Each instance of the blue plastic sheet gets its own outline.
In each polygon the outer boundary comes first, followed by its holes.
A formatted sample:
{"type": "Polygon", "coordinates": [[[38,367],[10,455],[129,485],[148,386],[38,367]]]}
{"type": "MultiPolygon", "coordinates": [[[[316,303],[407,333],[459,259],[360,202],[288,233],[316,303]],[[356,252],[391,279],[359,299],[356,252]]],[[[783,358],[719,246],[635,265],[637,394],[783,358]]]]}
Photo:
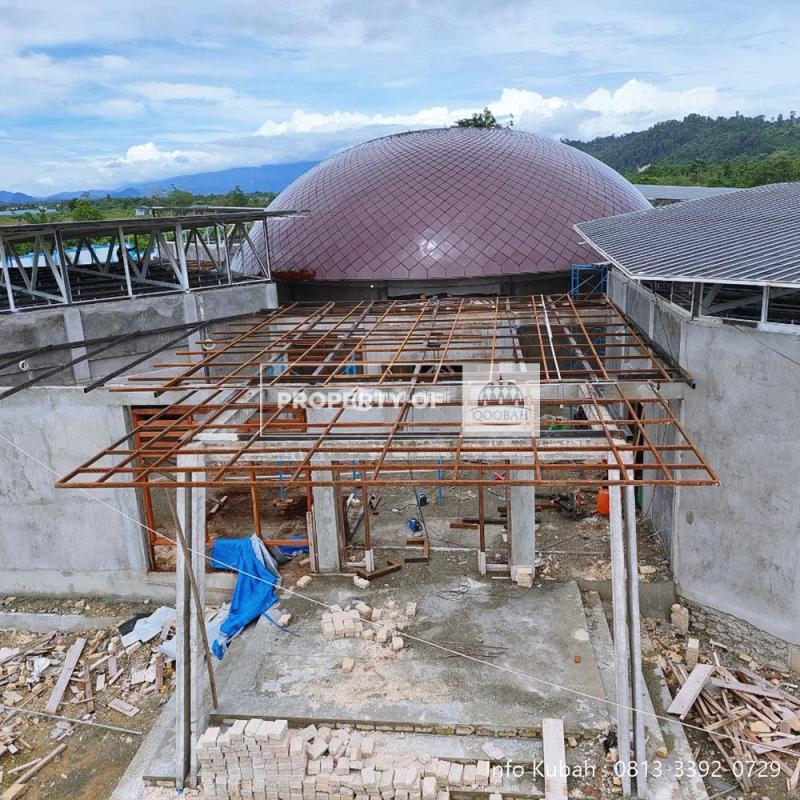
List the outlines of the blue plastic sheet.
{"type": "Polygon", "coordinates": [[[275,587],[280,584],[280,577],[274,560],[258,536],[254,535],[248,538],[223,538],[215,540],[211,554],[213,567],[220,570],[239,571],[231,602],[229,613],[220,629],[221,636],[225,641],[216,640],[212,647],[218,658],[222,658],[226,643],[247,625],[265,612],[277,602],[278,598],[275,587]]]}

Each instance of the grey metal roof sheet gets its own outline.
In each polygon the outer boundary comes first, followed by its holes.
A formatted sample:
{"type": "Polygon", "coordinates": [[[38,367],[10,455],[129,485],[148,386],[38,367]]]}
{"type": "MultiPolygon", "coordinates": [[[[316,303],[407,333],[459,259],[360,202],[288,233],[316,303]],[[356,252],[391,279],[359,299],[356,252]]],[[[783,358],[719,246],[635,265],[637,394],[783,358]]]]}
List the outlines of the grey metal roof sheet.
{"type": "Polygon", "coordinates": [[[575,224],[575,228],[597,252],[635,279],[740,284],[749,285],[800,286],[800,183],[782,183],[740,190],[731,193],[575,224]]]}
{"type": "Polygon", "coordinates": [[[704,198],[739,191],[735,188],[725,187],[683,186],[648,184],[633,184],[642,193],[645,198],[651,201],[663,200],[674,201],[680,201],[704,198]]]}

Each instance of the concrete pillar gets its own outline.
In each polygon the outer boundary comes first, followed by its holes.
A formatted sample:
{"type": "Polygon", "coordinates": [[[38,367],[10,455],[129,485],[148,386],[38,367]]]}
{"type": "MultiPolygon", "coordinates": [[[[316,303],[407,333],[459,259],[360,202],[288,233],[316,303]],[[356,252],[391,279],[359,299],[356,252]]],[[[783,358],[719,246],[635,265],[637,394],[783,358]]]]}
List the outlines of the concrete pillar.
{"type": "Polygon", "coordinates": [[[632,685],[632,701],[634,728],[634,749],[637,766],[637,776],[636,785],[638,798],[644,800],[647,792],[646,781],[647,768],[644,708],[645,704],[644,698],[646,690],[642,669],[642,659],[639,596],[638,550],[636,535],[636,518],[635,487],[626,485],[623,490],[624,518],[625,523],[628,590],[628,610],[630,618],[630,642],[632,685]]]}
{"type": "MultiPolygon", "coordinates": [[[[610,485],[609,489],[610,521],[610,541],[612,581],[613,638],[615,654],[616,692],[616,711],[618,750],[618,758],[623,768],[621,778],[623,795],[629,797],[631,792],[631,781],[628,769],[631,761],[630,734],[630,710],[631,702],[629,648],[629,635],[627,607],[625,548],[624,542],[621,491],[620,485],[610,485]]],[[[608,476],[610,481],[620,480],[619,470],[609,469],[608,476]]],[[[616,463],[613,455],[609,454],[609,463],[616,463]]]]}
{"type": "MultiPolygon", "coordinates": [[[[68,307],[63,310],[63,320],[68,341],[82,341],[85,337],[80,309],[73,307],[68,307]]],[[[76,383],[87,382],[92,378],[89,360],[83,360],[72,365],[73,376],[76,383]]],[[[74,359],[85,356],[87,351],[85,346],[70,348],[70,357],[74,359]]]]}
{"type": "MultiPolygon", "coordinates": [[[[322,573],[336,573],[341,571],[340,554],[340,515],[338,506],[339,494],[337,487],[316,486],[312,489],[313,515],[316,540],[315,547],[318,571],[322,573]]],[[[315,481],[332,481],[333,473],[329,470],[315,470],[313,474],[315,481]]],[[[367,508],[364,513],[369,513],[367,508]]]]}
{"type": "MultiPolygon", "coordinates": [[[[535,572],[536,550],[535,517],[536,491],[533,486],[509,486],[509,495],[508,522],[511,542],[511,557],[510,566],[512,579],[516,578],[516,568],[521,567],[531,567],[535,572]]],[[[511,480],[519,480],[531,478],[531,471],[511,471],[511,480]]]]}
{"type": "MultiPolygon", "coordinates": [[[[199,608],[192,595],[190,582],[185,569],[184,553],[179,545],[176,549],[176,604],[177,622],[176,626],[177,646],[176,670],[177,730],[176,779],[181,781],[178,785],[196,786],[198,768],[195,745],[208,723],[208,710],[205,700],[207,677],[204,646],[200,626],[204,626],[205,586],[206,561],[205,557],[206,491],[203,487],[177,489],[177,511],[189,553],[189,562],[194,575],[199,597],[199,608]]],[[[178,456],[178,467],[199,467],[202,463],[202,456],[178,456]]]]}

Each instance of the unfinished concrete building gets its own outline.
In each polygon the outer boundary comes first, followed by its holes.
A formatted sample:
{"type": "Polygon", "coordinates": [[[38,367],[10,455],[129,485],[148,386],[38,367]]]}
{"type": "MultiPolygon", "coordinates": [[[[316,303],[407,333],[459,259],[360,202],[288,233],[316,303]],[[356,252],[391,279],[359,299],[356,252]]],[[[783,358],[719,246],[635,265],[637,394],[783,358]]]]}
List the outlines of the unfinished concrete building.
{"type": "MultiPolygon", "coordinates": [[[[690,309],[685,319],[668,321],[661,273],[656,296],[638,284],[634,267],[583,220],[622,213],[597,225],[652,218],[633,188],[612,171],[570,148],[514,131],[443,131],[388,138],[335,157],[287,190],[269,211],[154,217],[95,229],[17,230],[1,238],[8,304],[5,368],[0,450],[19,476],[3,487],[1,591],[145,597],[176,604],[175,691],[136,768],[139,782],[203,787],[208,797],[437,799],[439,793],[563,797],[568,790],[670,798],[706,797],[703,781],[680,771],[693,754],[679,721],[703,689],[676,711],[639,614],[668,617],[677,590],[710,625],[749,623],[764,632],[762,659],[786,665],[796,644],[797,576],[774,555],[791,549],[791,525],[751,545],[749,499],[770,470],[732,480],[730,419],[745,432],[779,407],[759,402],[759,414],[721,416],[714,370],[737,371],[726,353],[704,361],[690,327],[710,325],[690,309]],[[218,541],[254,537],[267,548],[309,549],[282,566],[274,587],[281,604],[229,642],[221,662],[209,652],[204,606],[228,599],[243,569],[212,554],[218,541]],[[562,776],[508,774],[482,782],[485,766],[506,763],[570,765],[562,776]],[[117,239],[83,263],[80,250],[109,233],[117,239]],[[736,536],[740,542],[714,575],[709,563],[736,536]],[[484,198],[477,189],[499,169],[506,175],[484,198]],[[35,263],[16,245],[36,234],[35,263]],[[745,574],[754,557],[763,560],[765,579],[745,574]],[[452,153],[465,145],[476,155],[464,165],[452,153]],[[769,620],[769,604],[781,600],[782,619],[769,620]],[[403,202],[387,202],[386,186],[398,187],[403,202]],[[601,768],[598,775],[580,776],[581,762],[601,768]],[[573,261],[615,263],[572,270],[573,261]],[[35,297],[49,306],[19,313],[35,297]],[[655,758],[664,771],[644,774],[655,758]],[[39,288],[48,269],[55,286],[39,288]],[[55,253],[40,237],[55,236],[55,253]]],[[[747,742],[721,726],[728,751],[747,742]]],[[[673,676],[691,692],[693,678],[680,666],[673,676]]],[[[736,439],[756,459],[753,432],[736,439]]]]}

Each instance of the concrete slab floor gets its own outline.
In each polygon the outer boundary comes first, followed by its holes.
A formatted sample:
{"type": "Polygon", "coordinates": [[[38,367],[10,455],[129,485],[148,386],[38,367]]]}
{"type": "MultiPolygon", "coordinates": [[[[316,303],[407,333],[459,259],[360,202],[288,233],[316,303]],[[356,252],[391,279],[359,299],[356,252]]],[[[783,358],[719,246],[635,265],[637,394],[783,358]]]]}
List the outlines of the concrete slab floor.
{"type": "Polygon", "coordinates": [[[288,597],[280,607],[293,615],[289,634],[262,620],[233,643],[219,669],[220,716],[263,716],[405,725],[470,726],[507,731],[538,731],[542,717],[563,717],[566,731],[578,733],[602,728],[609,722],[604,702],[580,696],[604,697],[587,630],[579,591],[575,582],[553,583],[527,590],[500,579],[468,577],[442,553],[434,553],[430,564],[414,564],[375,582],[368,590],[357,590],[349,577],[316,577],[302,593],[323,604],[345,606],[357,597],[373,607],[384,608],[392,601],[401,609],[408,602],[418,603],[417,617],[404,633],[489,661],[481,664],[406,638],[406,648],[397,656],[376,643],[353,639],[323,640],[320,621],[324,608],[299,597],[288,597]],[[344,674],[339,667],[344,656],[354,656],[356,665],[352,673],[344,674]],[[481,654],[486,647],[497,648],[496,654],[487,658],[481,654]],[[531,680],[494,666],[534,676],[531,680]],[[581,695],[555,687],[569,687],[581,695]]]}

